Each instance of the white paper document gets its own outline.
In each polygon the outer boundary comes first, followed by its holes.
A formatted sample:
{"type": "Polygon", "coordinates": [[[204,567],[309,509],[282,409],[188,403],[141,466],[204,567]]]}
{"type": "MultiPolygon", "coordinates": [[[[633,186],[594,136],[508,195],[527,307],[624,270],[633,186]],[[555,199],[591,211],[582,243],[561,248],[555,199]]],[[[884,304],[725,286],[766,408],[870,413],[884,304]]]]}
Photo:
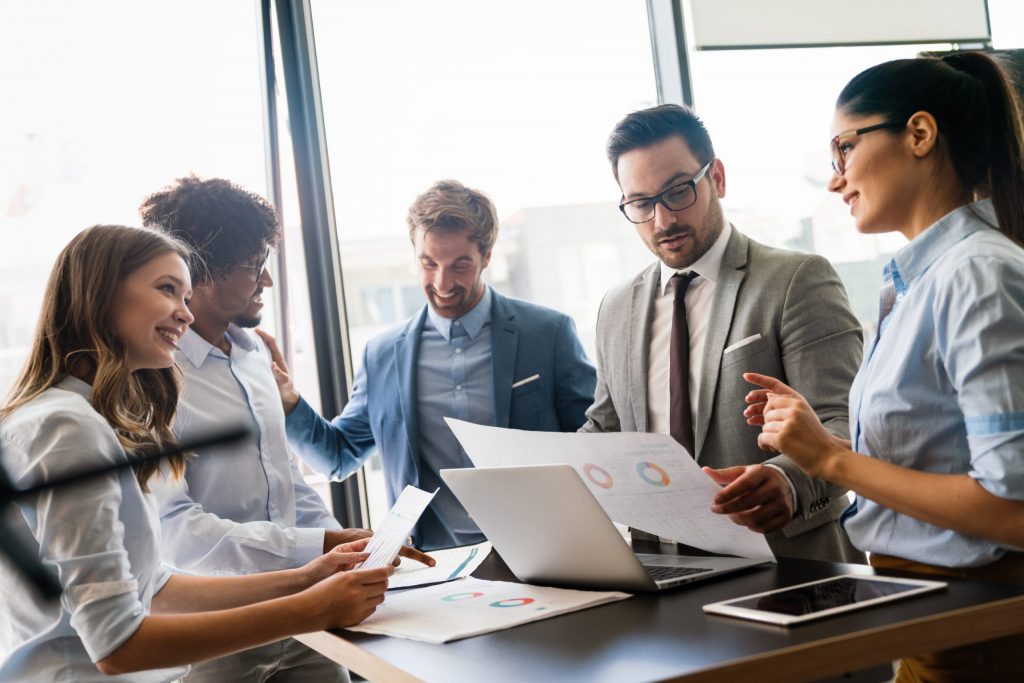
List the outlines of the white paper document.
{"type": "Polygon", "coordinates": [[[567,433],[533,432],[491,427],[445,418],[463,448],[477,467],[494,467],[551,464],[567,464],[575,468],[608,515],[613,521],[712,552],[751,558],[774,558],[764,536],[733,523],[728,516],[710,512],[711,500],[721,487],[709,478],[683,447],[668,435],[647,433],[567,433]]]}
{"type": "Polygon", "coordinates": [[[437,492],[429,493],[415,487],[407,485],[392,507],[384,521],[374,533],[365,549],[370,555],[360,566],[360,568],[374,568],[386,566],[392,563],[405,543],[419,518],[437,492]]]}
{"type": "Polygon", "coordinates": [[[495,631],[631,597],[628,593],[587,591],[535,586],[525,584],[468,578],[455,582],[387,594],[385,600],[369,618],[348,630],[377,634],[435,643],[441,643],[495,631]]]}
{"type": "Polygon", "coordinates": [[[389,589],[406,588],[423,585],[447,582],[470,575],[480,565],[490,552],[492,547],[490,541],[473,545],[432,551],[427,554],[435,560],[435,566],[430,567],[411,560],[404,560],[397,570],[389,579],[389,589]]]}

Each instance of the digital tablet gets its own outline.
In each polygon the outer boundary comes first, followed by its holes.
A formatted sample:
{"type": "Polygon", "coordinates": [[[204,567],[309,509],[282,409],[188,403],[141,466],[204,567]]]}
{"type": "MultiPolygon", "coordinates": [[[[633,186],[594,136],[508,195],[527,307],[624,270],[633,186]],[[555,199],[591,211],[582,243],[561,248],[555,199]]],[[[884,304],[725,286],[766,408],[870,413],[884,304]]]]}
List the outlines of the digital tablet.
{"type": "Polygon", "coordinates": [[[788,625],[804,622],[912,596],[943,589],[947,586],[946,582],[873,576],[842,575],[838,576],[715,603],[702,606],[704,612],[783,625],[788,625]]]}

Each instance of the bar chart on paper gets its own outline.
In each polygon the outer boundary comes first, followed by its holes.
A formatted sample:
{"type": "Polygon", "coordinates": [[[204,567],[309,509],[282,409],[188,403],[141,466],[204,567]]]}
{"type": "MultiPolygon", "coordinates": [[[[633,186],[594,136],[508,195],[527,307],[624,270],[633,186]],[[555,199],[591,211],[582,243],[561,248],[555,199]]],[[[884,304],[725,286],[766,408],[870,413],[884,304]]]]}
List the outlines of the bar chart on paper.
{"type": "Polygon", "coordinates": [[[359,567],[368,569],[382,567],[392,563],[422,514],[437,492],[429,493],[415,487],[407,485],[394,504],[385,519],[367,545],[365,550],[371,554],[359,567]]]}
{"type": "Polygon", "coordinates": [[[435,566],[430,567],[411,561],[404,560],[396,572],[389,580],[388,590],[452,581],[469,575],[483,562],[491,551],[491,545],[488,541],[473,545],[432,551],[428,553],[436,562],[435,566]]]}

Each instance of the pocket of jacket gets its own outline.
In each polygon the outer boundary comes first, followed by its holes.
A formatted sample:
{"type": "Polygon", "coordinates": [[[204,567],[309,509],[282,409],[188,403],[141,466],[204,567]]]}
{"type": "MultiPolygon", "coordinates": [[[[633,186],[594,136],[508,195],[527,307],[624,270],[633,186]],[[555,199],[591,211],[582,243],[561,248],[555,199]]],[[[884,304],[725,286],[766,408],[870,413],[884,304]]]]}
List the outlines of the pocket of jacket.
{"type": "Polygon", "coordinates": [[[729,347],[723,354],[722,359],[722,368],[760,353],[768,348],[768,339],[762,335],[758,334],[755,339],[751,339],[747,344],[745,339],[737,345],[729,347]]]}
{"type": "Polygon", "coordinates": [[[514,400],[541,390],[545,387],[543,376],[511,389],[511,398],[514,400]]]}

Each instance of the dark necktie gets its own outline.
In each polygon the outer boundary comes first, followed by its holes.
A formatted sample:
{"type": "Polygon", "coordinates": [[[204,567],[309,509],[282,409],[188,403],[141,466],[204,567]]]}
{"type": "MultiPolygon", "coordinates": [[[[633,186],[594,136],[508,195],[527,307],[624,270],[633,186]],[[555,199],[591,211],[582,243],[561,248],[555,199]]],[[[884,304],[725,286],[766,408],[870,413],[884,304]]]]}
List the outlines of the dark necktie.
{"type": "Polygon", "coordinates": [[[670,373],[669,377],[670,393],[670,435],[687,449],[691,456],[696,457],[689,387],[689,333],[686,315],[685,295],[690,283],[698,274],[693,272],[686,274],[676,273],[670,281],[674,291],[674,301],[670,348],[670,373]]]}

